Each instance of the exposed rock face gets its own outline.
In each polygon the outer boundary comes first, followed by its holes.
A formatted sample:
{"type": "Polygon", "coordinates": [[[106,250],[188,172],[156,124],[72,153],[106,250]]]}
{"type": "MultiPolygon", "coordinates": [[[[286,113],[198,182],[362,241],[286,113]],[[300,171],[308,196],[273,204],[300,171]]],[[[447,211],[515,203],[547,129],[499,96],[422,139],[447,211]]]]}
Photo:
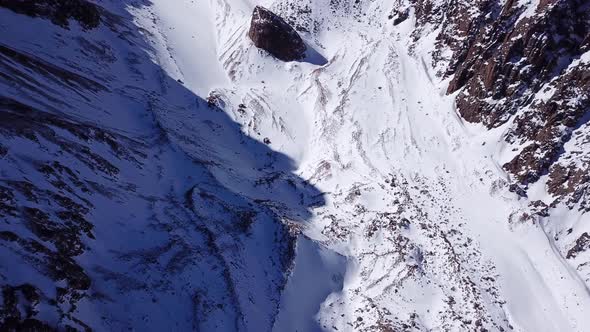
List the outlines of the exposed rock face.
{"type": "Polygon", "coordinates": [[[580,203],[581,208],[588,208],[585,192],[588,166],[587,157],[579,151],[564,151],[564,145],[573,139],[577,147],[587,141],[580,128],[587,124],[590,104],[589,86],[590,62],[582,56],[590,50],[590,5],[587,1],[571,0],[542,1],[535,7],[515,1],[479,0],[468,5],[446,1],[421,0],[413,2],[417,23],[415,34],[417,40],[430,28],[439,28],[437,48],[433,53],[434,66],[442,76],[453,76],[448,87],[448,93],[457,93],[457,110],[466,121],[485,124],[490,130],[511,121],[505,137],[507,143],[521,146],[518,154],[503,166],[524,189],[548,173],[548,191],[556,196],[556,202],[565,201],[571,206],[580,203]]]}
{"type": "MultiPolygon", "coordinates": [[[[447,92],[457,94],[456,109],[466,121],[485,125],[489,129],[506,126],[504,140],[515,154],[505,161],[503,167],[512,177],[513,188],[520,188],[517,193],[526,195],[530,185],[539,181],[552,197],[550,207],[554,208],[560,204],[586,213],[590,211],[590,137],[588,133],[590,128],[590,2],[580,0],[549,0],[528,3],[521,1],[478,0],[468,4],[450,1],[416,0],[409,3],[415,9],[416,21],[414,36],[417,41],[426,34],[436,31],[436,48],[432,53],[433,66],[441,77],[452,77],[447,92]]],[[[579,252],[587,249],[587,233],[577,240],[568,234],[564,238],[564,248],[576,247],[579,252]]],[[[587,265],[582,257],[577,264],[581,272],[587,265]]],[[[563,255],[572,260],[576,254],[564,250],[563,255]]]]}
{"type": "MultiPolygon", "coordinates": [[[[560,155],[565,144],[570,140],[575,129],[588,120],[584,118],[590,108],[590,71],[588,66],[579,66],[572,69],[549,84],[543,90],[552,95],[545,101],[540,100],[536,101],[514,119],[515,123],[507,135],[507,140],[513,140],[517,142],[532,141],[533,143],[525,147],[523,151],[508,163],[504,167],[515,175],[519,182],[525,184],[537,181],[543,174],[550,173],[550,192],[557,194],[565,194],[573,192],[573,187],[578,187],[575,183],[571,183],[570,192],[566,189],[558,189],[558,183],[563,184],[569,179],[586,178],[582,176],[570,176],[563,178],[565,171],[560,169],[569,167],[556,165],[552,167],[554,163],[563,161],[560,155]],[[527,162],[528,155],[532,160],[527,162]]],[[[583,160],[580,154],[576,159],[583,160]]]]}
{"type": "Polygon", "coordinates": [[[0,7],[5,7],[15,12],[33,17],[49,18],[55,24],[59,25],[66,28],[69,26],[69,20],[74,18],[85,29],[90,29],[95,28],[99,25],[101,15],[98,6],[85,0],[41,0],[37,1],[17,0],[0,0],[0,7]]]}
{"type": "Polygon", "coordinates": [[[567,254],[566,258],[571,259],[569,258],[574,258],[581,252],[585,250],[590,246],[590,236],[589,234],[585,232],[577,239],[575,246],[570,249],[567,254]]]}
{"type": "Polygon", "coordinates": [[[298,60],[303,58],[306,50],[306,45],[296,31],[280,17],[267,9],[257,6],[253,12],[250,29],[248,35],[254,43],[256,47],[263,49],[267,51],[277,58],[284,61],[291,61],[298,60]]]}
{"type": "Polygon", "coordinates": [[[515,1],[508,1],[491,24],[480,28],[467,49],[465,58],[456,69],[455,76],[449,86],[449,92],[453,92],[465,86],[464,92],[460,94],[457,103],[459,111],[466,120],[473,122],[481,122],[491,128],[506,122],[519,106],[525,105],[531,93],[538,92],[543,83],[547,82],[566,68],[569,63],[583,52],[582,43],[589,32],[587,8],[579,1],[561,1],[541,4],[537,9],[538,15],[523,17],[522,8],[516,6],[515,1]],[[490,98],[495,102],[487,102],[485,98],[490,98]]]}

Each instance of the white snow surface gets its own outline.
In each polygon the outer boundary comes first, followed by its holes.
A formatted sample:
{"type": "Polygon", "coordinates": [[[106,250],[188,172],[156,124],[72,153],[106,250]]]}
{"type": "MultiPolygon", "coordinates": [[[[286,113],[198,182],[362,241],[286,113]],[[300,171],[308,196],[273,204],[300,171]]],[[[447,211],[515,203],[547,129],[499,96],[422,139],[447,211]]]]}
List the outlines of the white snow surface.
{"type": "MultiPolygon", "coordinates": [[[[296,162],[298,174],[327,194],[327,204],[316,209],[304,229],[306,235],[347,257],[346,277],[342,288],[326,297],[316,316],[324,330],[358,330],[417,315],[417,326],[429,330],[470,330],[466,325],[453,321],[450,311],[464,317],[485,317],[491,330],[514,328],[520,331],[580,331],[590,328],[590,300],[588,287],[556,249],[547,225],[569,218],[580,218],[575,212],[536,223],[515,224],[510,222],[527,204],[506,190],[506,177],[498,162],[502,147],[501,132],[488,132],[462,122],[453,109],[453,98],[444,94],[445,84],[437,79],[427,65],[432,45],[413,45],[409,35],[412,28],[410,20],[396,27],[382,23],[387,1],[374,1],[361,7],[366,16],[358,21],[344,17],[324,18],[324,29],[312,36],[304,34],[309,45],[329,60],[323,65],[304,62],[283,63],[256,49],[246,37],[250,12],[256,2],[219,0],[209,2],[175,1],[174,5],[155,2],[155,13],[181,25],[164,31],[176,70],[192,90],[203,95],[204,89],[222,91],[230,106],[245,103],[250,114],[244,117],[233,116],[250,136],[270,137],[272,148],[287,154],[296,162]],[[384,225],[368,226],[384,212],[407,218],[409,225],[400,232],[384,225]],[[188,37],[201,31],[210,31],[217,37],[213,44],[209,37],[195,43],[188,37]],[[185,6],[191,5],[207,19],[187,21],[185,6]],[[395,252],[404,238],[409,240],[412,252],[395,252]],[[225,70],[224,76],[211,78],[211,72],[221,73],[220,64],[225,70]],[[471,307],[474,303],[481,303],[483,315],[471,307]],[[454,309],[447,299],[452,296],[458,303],[454,309]],[[468,279],[474,290],[462,289],[468,279]]],[[[279,316],[307,312],[305,297],[314,297],[321,281],[322,268],[317,268],[318,278],[301,277],[298,268],[313,269],[315,257],[299,257],[306,251],[300,248],[295,263],[295,272],[284,296],[288,297],[279,316]],[[293,301],[299,301],[298,313],[293,313],[293,301]]],[[[278,331],[310,329],[303,325],[275,325],[278,331]]],[[[314,1],[316,13],[329,6],[328,1],[314,1]]],[[[265,2],[271,9],[279,4],[265,2]]]]}
{"type": "MultiPolygon", "coordinates": [[[[374,331],[379,330],[472,331],[481,326],[490,331],[590,331],[590,285],[563,256],[564,249],[555,244],[555,236],[574,225],[576,235],[588,228],[588,214],[559,208],[549,217],[523,221],[530,200],[550,200],[542,188],[526,199],[508,191],[508,175],[500,168],[508,153],[501,127],[491,131],[463,121],[454,109],[454,96],[445,95],[447,81],[441,81],[429,64],[435,41],[431,34],[414,41],[412,17],[395,27],[387,19],[392,3],[385,0],[363,1],[357,17],[348,13],[345,5],[331,5],[329,0],[313,1],[312,18],[322,23],[318,32],[302,33],[311,55],[301,62],[285,63],[254,47],[247,37],[251,12],[259,3],[273,10],[285,7],[290,1],[208,0],[152,0],[153,5],[128,8],[153,50],[152,60],[172,79],[182,81],[187,90],[202,98],[215,94],[223,104],[223,110],[244,135],[261,143],[268,137],[268,147],[284,155],[293,174],[324,192],[325,202],[313,207],[309,215],[291,208],[288,196],[280,187],[254,193],[251,189],[264,154],[237,154],[232,147],[243,138],[229,133],[207,136],[202,116],[210,116],[212,129],[219,116],[191,110],[195,101],[185,95],[168,94],[158,118],[179,150],[161,151],[162,165],[169,164],[163,176],[181,187],[186,178],[196,177],[182,154],[231,166],[235,169],[209,168],[212,177],[231,192],[248,198],[274,200],[286,208],[280,215],[303,231],[297,241],[293,266],[281,295],[277,317],[269,317],[271,299],[249,307],[243,304],[267,290],[263,283],[273,279],[258,258],[273,250],[271,242],[247,241],[244,252],[235,258],[256,269],[237,286],[244,317],[240,325],[225,324],[231,315],[216,311],[218,325],[207,325],[205,330],[231,330],[235,328],[251,331],[374,331]]],[[[151,322],[162,322],[176,314],[161,305],[162,313],[146,304],[146,308],[127,309],[153,316],[151,322]]],[[[79,309],[101,329],[106,329],[90,304],[79,309]]],[[[144,324],[144,330],[161,330],[166,324],[144,324]]],[[[113,240],[124,246],[126,234],[115,234],[113,240]]],[[[140,124],[121,129],[132,132],[146,128],[140,124]]],[[[135,298],[120,306],[127,308],[144,299],[135,298]]],[[[264,239],[265,228],[260,225],[255,231],[264,239]]],[[[118,123],[133,115],[120,113],[118,123]]],[[[173,305],[173,297],[160,303],[173,305]]],[[[219,245],[232,246],[229,238],[219,245]]]]}

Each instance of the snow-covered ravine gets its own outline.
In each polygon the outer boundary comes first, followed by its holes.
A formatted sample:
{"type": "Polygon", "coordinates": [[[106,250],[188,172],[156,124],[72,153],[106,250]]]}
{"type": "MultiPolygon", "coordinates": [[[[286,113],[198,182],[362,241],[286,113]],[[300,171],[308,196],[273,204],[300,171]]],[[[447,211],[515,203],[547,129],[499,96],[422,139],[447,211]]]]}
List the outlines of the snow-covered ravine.
{"type": "MultiPolygon", "coordinates": [[[[299,221],[305,235],[299,241],[294,270],[283,294],[281,309],[274,324],[277,331],[322,329],[344,331],[416,329],[443,331],[469,331],[479,327],[494,331],[581,331],[590,325],[590,293],[584,281],[556,250],[550,225],[556,221],[546,217],[533,223],[519,221],[530,201],[509,191],[507,177],[499,165],[510,158],[502,139],[503,127],[491,131],[463,122],[454,109],[453,96],[445,96],[447,82],[438,79],[429,65],[434,33],[415,42],[410,35],[414,22],[410,19],[397,26],[379,23],[387,1],[375,1],[364,8],[363,19],[345,15],[325,16],[318,33],[303,35],[309,45],[329,61],[322,65],[314,61],[283,63],[256,49],[246,37],[253,1],[161,1],[150,7],[134,10],[139,24],[155,35],[156,60],[172,78],[180,80],[198,96],[216,95],[231,118],[242,125],[242,132],[257,140],[268,139],[271,148],[293,158],[297,174],[325,193],[327,203],[314,209],[312,217],[299,221]]],[[[316,16],[329,11],[327,1],[315,1],[316,16]]],[[[239,191],[240,187],[218,173],[219,181],[239,191]]],[[[561,223],[577,217],[573,211],[560,216],[561,223]]],[[[281,8],[280,4],[262,1],[268,8],[281,8]]]]}

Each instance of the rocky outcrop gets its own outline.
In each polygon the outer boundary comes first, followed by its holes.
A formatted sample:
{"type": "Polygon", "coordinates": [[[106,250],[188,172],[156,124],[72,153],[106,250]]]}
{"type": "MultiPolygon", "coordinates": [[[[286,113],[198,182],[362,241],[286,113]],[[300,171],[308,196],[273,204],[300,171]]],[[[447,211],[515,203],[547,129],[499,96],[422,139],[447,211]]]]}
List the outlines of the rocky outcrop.
{"type": "MultiPolygon", "coordinates": [[[[507,134],[507,140],[511,142],[533,142],[525,147],[515,158],[503,166],[514,175],[517,180],[524,184],[535,182],[543,175],[549,173],[549,191],[557,196],[567,195],[574,192],[581,185],[580,181],[588,177],[576,173],[588,173],[579,168],[584,164],[571,165],[564,157],[563,149],[566,142],[570,141],[575,129],[588,121],[587,116],[590,110],[590,66],[576,66],[547,86],[546,91],[550,97],[546,100],[537,100],[515,117],[513,126],[507,134]]],[[[578,155],[576,159],[583,160],[578,155]]]]}
{"type": "Polygon", "coordinates": [[[98,6],[85,0],[39,0],[35,1],[19,0],[0,0],[0,6],[11,10],[15,12],[33,17],[38,17],[50,19],[55,24],[65,28],[69,27],[69,20],[74,19],[85,29],[89,29],[96,28],[100,22],[101,14],[98,6]]]}
{"type": "Polygon", "coordinates": [[[554,1],[550,3],[545,2],[535,11],[539,14],[527,17],[523,13],[523,8],[517,6],[514,1],[508,1],[490,25],[485,25],[478,30],[467,49],[465,57],[457,67],[455,75],[448,88],[449,93],[465,88],[458,96],[457,107],[462,116],[470,122],[480,122],[491,128],[505,123],[518,108],[527,104],[531,95],[539,91],[542,85],[561,73],[582,51],[582,41],[590,32],[587,17],[587,10],[581,1],[554,1]]]}
{"type": "Polygon", "coordinates": [[[433,65],[441,76],[451,77],[447,93],[457,93],[456,105],[458,112],[468,122],[481,123],[491,129],[510,122],[504,139],[520,152],[503,166],[514,177],[514,181],[525,188],[548,173],[548,191],[556,196],[556,202],[565,201],[571,206],[580,203],[582,208],[588,205],[585,201],[588,163],[582,162],[580,145],[586,142],[582,134],[575,132],[588,122],[590,111],[589,79],[590,65],[587,60],[580,60],[590,49],[590,5],[587,1],[575,0],[542,1],[537,5],[513,1],[479,0],[466,5],[459,2],[420,0],[413,3],[417,24],[415,33],[416,40],[430,29],[437,29],[437,48],[433,52],[433,65]],[[574,136],[576,140],[573,151],[565,151],[564,147],[574,136]]]}
{"type": "Polygon", "coordinates": [[[575,244],[568,252],[566,258],[571,259],[571,258],[575,258],[578,254],[590,248],[590,235],[586,232],[585,232],[578,238],[575,244]]]}
{"type": "Polygon", "coordinates": [[[280,17],[263,7],[257,6],[253,12],[250,29],[248,35],[257,47],[265,50],[277,58],[284,61],[290,61],[299,60],[304,57],[306,49],[306,45],[296,31],[280,17]]]}

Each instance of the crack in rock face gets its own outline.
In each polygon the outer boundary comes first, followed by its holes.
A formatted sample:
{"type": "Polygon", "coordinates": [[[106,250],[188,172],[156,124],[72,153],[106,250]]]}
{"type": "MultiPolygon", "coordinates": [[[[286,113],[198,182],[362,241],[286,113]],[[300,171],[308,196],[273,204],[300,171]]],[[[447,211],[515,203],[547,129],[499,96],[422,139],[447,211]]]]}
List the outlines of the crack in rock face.
{"type": "Polygon", "coordinates": [[[291,61],[303,59],[307,47],[297,32],[287,23],[280,17],[267,9],[257,5],[253,11],[250,29],[248,35],[256,47],[263,49],[282,61],[291,61]]]}

